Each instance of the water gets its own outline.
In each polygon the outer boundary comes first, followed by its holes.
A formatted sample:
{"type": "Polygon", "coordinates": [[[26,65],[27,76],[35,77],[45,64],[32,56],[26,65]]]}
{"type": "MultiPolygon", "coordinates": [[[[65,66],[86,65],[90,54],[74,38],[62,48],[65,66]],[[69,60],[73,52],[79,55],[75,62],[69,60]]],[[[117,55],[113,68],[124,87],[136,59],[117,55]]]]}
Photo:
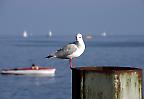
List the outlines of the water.
{"type": "MultiPolygon", "coordinates": [[[[41,36],[34,37],[28,38],[23,38],[16,36],[1,36],[0,39],[0,69],[7,68],[26,67],[30,67],[32,63],[34,63],[41,66],[48,67],[46,66],[54,67],[57,69],[56,74],[54,77],[43,77],[21,76],[16,76],[8,75],[10,76],[4,75],[0,75],[0,99],[71,99],[71,70],[69,69],[69,65],[67,60],[53,59],[44,59],[48,54],[54,51],[64,45],[70,42],[73,42],[74,40],[73,36],[61,36],[49,38],[41,36]]],[[[144,36],[115,36],[99,37],[95,36],[93,39],[89,40],[85,39],[86,47],[84,54],[80,57],[76,59],[76,65],[79,66],[133,66],[141,68],[143,68],[144,62],[144,36]]]]}

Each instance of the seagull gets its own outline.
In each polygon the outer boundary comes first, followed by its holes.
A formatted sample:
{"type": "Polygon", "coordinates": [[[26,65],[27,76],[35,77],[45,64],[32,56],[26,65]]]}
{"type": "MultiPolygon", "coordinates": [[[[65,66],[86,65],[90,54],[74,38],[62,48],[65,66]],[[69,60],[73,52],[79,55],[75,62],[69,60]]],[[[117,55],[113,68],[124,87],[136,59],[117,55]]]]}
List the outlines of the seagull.
{"type": "Polygon", "coordinates": [[[54,53],[48,55],[46,58],[56,58],[65,59],[69,59],[70,68],[72,68],[72,59],[78,57],[83,53],[85,49],[85,45],[82,37],[82,34],[78,33],[76,36],[76,41],[72,43],[70,43],[66,45],[62,48],[61,48],[54,53]]]}

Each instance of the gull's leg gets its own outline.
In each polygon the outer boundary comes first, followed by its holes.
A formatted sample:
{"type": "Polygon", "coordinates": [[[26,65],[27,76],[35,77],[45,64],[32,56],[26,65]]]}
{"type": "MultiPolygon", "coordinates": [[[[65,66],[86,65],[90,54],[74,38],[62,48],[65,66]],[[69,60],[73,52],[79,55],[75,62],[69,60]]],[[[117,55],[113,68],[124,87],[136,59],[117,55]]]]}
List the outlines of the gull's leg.
{"type": "Polygon", "coordinates": [[[76,67],[76,58],[74,58],[74,67],[76,67]]]}
{"type": "Polygon", "coordinates": [[[72,58],[69,59],[70,68],[72,68],[72,58]]]}

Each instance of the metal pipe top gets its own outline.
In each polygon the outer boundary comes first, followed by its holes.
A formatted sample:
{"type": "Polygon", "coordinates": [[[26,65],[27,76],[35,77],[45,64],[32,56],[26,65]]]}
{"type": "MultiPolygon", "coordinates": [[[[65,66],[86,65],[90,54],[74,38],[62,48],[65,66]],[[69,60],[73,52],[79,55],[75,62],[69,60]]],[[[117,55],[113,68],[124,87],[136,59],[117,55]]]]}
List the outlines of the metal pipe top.
{"type": "Polygon", "coordinates": [[[130,71],[128,72],[135,71],[141,71],[142,69],[134,67],[122,67],[114,66],[116,67],[112,66],[89,66],[85,67],[80,67],[72,68],[72,70],[85,71],[91,71],[104,72],[115,72],[119,71],[117,72],[128,71],[126,72],[130,71]]]}

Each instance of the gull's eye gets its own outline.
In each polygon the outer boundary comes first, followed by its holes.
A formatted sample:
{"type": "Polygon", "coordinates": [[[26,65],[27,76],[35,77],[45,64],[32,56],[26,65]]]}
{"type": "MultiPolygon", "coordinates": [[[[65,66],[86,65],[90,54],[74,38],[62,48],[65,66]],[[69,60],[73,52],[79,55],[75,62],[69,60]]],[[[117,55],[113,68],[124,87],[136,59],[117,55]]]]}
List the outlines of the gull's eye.
{"type": "Polygon", "coordinates": [[[79,38],[81,38],[80,36],[79,38]]]}

